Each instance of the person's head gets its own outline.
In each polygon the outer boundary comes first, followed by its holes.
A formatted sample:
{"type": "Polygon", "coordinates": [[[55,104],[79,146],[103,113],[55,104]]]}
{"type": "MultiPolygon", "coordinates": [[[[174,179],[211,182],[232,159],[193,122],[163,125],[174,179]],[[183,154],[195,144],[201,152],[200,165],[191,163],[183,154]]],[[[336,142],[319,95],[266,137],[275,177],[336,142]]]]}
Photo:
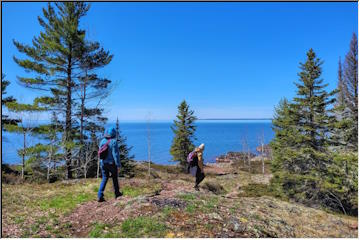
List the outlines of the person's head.
{"type": "Polygon", "coordinates": [[[195,148],[195,151],[198,152],[203,152],[205,147],[206,146],[202,143],[200,146],[195,148]]]}
{"type": "Polygon", "coordinates": [[[106,129],[104,135],[105,138],[115,138],[116,136],[116,131],[114,127],[110,127],[106,129]]]}

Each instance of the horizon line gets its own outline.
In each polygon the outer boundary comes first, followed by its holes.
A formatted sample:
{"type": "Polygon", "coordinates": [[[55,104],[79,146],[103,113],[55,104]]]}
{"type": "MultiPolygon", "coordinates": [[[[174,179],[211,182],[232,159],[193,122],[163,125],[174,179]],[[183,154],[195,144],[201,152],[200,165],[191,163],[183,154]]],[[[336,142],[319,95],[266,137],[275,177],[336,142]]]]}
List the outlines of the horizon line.
{"type": "Polygon", "coordinates": [[[199,120],[273,120],[273,118],[203,118],[201,119],[196,119],[199,120]]]}

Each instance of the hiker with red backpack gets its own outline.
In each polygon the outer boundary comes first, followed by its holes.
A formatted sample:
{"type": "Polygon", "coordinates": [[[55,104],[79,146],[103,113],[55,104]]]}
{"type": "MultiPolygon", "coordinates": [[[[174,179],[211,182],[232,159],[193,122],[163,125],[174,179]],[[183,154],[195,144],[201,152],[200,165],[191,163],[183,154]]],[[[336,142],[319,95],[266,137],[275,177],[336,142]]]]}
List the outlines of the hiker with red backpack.
{"type": "Polygon", "coordinates": [[[102,179],[98,193],[98,202],[105,202],[104,195],[104,191],[108,180],[110,175],[112,179],[114,189],[115,199],[123,195],[122,194],[119,189],[118,176],[118,171],[121,166],[120,162],[119,149],[116,138],[116,132],[115,128],[111,127],[105,131],[104,137],[100,143],[98,154],[100,160],[100,164],[102,176],[102,179]]]}
{"type": "Polygon", "coordinates": [[[202,143],[199,147],[195,148],[195,150],[190,153],[189,154],[187,159],[188,165],[188,170],[191,174],[191,175],[195,177],[195,185],[194,187],[196,191],[199,191],[199,189],[198,185],[202,182],[205,177],[204,171],[203,168],[203,153],[205,145],[203,144],[202,143]]]}

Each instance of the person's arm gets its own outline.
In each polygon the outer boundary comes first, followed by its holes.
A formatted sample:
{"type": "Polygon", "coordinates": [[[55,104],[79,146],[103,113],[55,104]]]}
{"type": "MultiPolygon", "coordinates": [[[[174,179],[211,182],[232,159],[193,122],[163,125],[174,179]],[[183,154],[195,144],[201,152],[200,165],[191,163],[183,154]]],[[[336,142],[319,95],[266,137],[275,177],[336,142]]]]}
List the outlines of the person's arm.
{"type": "Polygon", "coordinates": [[[119,169],[121,166],[119,152],[119,150],[118,145],[116,140],[115,139],[115,143],[112,149],[112,154],[116,165],[119,169]]]}
{"type": "Polygon", "coordinates": [[[203,172],[203,153],[202,152],[198,152],[197,157],[198,155],[198,165],[201,171],[203,172]]]}

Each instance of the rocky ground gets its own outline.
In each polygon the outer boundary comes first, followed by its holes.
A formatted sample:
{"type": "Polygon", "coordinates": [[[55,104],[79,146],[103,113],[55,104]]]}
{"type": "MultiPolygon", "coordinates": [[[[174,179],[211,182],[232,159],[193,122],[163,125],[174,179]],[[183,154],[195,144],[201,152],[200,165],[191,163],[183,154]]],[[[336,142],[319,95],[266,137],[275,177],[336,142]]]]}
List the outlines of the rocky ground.
{"type": "Polygon", "coordinates": [[[96,194],[100,180],[96,179],[66,181],[49,184],[31,184],[27,183],[19,185],[2,184],[2,237],[9,237],[333,237],[354,238],[358,237],[357,218],[326,212],[322,210],[306,207],[299,204],[280,200],[272,196],[267,190],[271,174],[248,173],[229,164],[209,164],[205,171],[207,175],[199,192],[193,189],[193,177],[180,173],[173,167],[153,165],[151,177],[146,176],[146,166],[141,164],[137,166],[137,177],[130,179],[121,179],[120,183],[124,196],[116,201],[113,197],[110,181],[105,195],[107,201],[103,203],[96,202],[96,194]]]}

